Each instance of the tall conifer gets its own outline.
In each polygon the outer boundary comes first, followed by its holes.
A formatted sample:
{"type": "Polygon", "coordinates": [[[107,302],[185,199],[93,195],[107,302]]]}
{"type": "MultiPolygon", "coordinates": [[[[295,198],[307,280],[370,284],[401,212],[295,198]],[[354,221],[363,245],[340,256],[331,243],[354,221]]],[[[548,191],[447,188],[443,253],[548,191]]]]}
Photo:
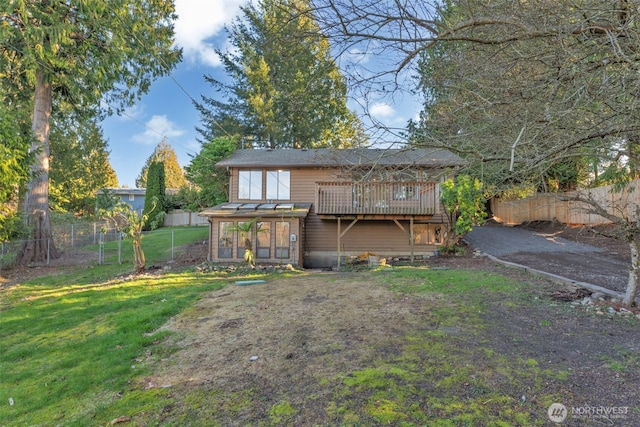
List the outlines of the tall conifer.
{"type": "Polygon", "coordinates": [[[172,189],[179,189],[183,187],[188,183],[185,177],[184,172],[177,159],[176,153],[171,145],[167,141],[164,137],[161,142],[155,148],[153,153],[148,158],[139,175],[136,179],[136,186],[139,188],[145,188],[147,185],[149,167],[154,162],[162,162],[164,166],[165,180],[166,187],[172,189]]]}
{"type": "Polygon", "coordinates": [[[149,167],[145,201],[143,212],[143,216],[147,215],[148,219],[144,226],[145,231],[147,231],[162,227],[165,214],[164,208],[165,204],[165,170],[162,162],[152,162],[149,167]]]}
{"type": "Polygon", "coordinates": [[[228,31],[232,49],[226,52],[217,51],[232,82],[228,85],[207,75],[205,79],[227,99],[203,97],[203,103],[197,104],[204,124],[200,129],[206,143],[218,137],[242,136],[245,145],[275,148],[308,148],[320,146],[344,147],[362,145],[366,139],[359,120],[346,106],[346,82],[331,54],[329,42],[321,33],[308,0],[261,0],[242,9],[244,17],[233,24],[228,31]]]}

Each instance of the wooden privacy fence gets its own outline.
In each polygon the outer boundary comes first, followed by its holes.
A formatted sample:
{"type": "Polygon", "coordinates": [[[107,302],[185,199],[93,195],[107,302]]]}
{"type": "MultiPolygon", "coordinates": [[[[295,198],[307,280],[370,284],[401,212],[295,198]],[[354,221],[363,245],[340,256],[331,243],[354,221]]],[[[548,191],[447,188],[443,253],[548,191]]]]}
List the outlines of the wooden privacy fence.
{"type": "Polygon", "coordinates": [[[530,221],[557,221],[565,224],[580,225],[593,225],[610,223],[611,221],[593,212],[593,208],[586,203],[574,200],[578,196],[596,201],[610,213],[618,217],[637,218],[637,213],[640,209],[640,180],[634,180],[622,192],[615,192],[612,185],[566,193],[543,193],[523,199],[507,200],[497,198],[491,199],[491,211],[496,219],[507,224],[518,224],[530,221]]]}

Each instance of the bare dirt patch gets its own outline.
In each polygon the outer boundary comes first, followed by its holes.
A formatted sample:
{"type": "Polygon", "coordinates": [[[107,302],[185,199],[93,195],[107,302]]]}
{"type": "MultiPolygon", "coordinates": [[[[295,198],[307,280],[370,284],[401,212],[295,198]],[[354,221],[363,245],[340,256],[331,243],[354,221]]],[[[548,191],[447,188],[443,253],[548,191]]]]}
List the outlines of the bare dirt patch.
{"type": "Polygon", "coordinates": [[[430,306],[423,299],[398,296],[381,287],[359,280],[357,274],[324,273],[320,276],[277,279],[265,284],[246,286],[231,285],[209,295],[188,312],[169,323],[166,328],[186,333],[186,338],[178,344],[186,351],[180,352],[178,364],[170,369],[158,381],[162,383],[204,385],[238,391],[248,386],[240,380],[263,382],[259,386],[271,388],[284,387],[353,370],[366,365],[376,356],[373,350],[376,344],[385,342],[389,352],[393,352],[396,347],[395,339],[401,339],[409,327],[419,322],[430,306]]]}
{"type": "Polygon", "coordinates": [[[75,268],[83,266],[89,265],[97,260],[96,252],[89,252],[78,251],[71,253],[61,253],[59,258],[53,259],[40,265],[32,265],[26,266],[14,264],[8,265],[3,265],[0,271],[0,289],[39,277],[58,275],[75,268]]]}
{"type": "Polygon", "coordinates": [[[615,230],[613,226],[585,227],[572,227],[550,222],[533,222],[511,227],[489,222],[488,224],[473,231],[468,237],[468,241],[479,249],[500,259],[529,267],[533,269],[561,276],[577,282],[583,282],[602,287],[619,294],[624,294],[627,285],[630,263],[629,250],[625,242],[608,237],[604,234],[615,230]]]}
{"type": "Polygon", "coordinates": [[[528,229],[580,243],[586,244],[600,248],[605,249],[608,254],[612,255],[616,255],[626,259],[630,257],[630,250],[628,244],[622,240],[613,236],[620,236],[614,225],[582,226],[584,225],[572,226],[550,221],[534,221],[519,225],[519,227],[528,229]]]}
{"type": "MultiPolygon", "coordinates": [[[[568,406],[612,406],[628,408],[630,415],[609,425],[634,425],[640,422],[638,409],[639,349],[640,330],[636,318],[623,319],[614,315],[597,315],[567,301],[584,297],[578,288],[565,288],[467,253],[466,255],[434,258],[425,269],[461,268],[495,272],[531,284],[523,301],[501,300],[498,295],[474,321],[458,304],[465,303],[436,294],[412,295],[393,292],[391,283],[386,283],[383,272],[333,272],[270,280],[263,284],[240,286],[232,284],[208,295],[190,310],[172,320],[166,327],[183,337],[177,344],[181,350],[161,363],[159,374],[144,379],[145,387],[169,387],[178,401],[188,400],[190,407],[168,408],[164,414],[168,419],[186,411],[198,419],[208,418],[222,425],[282,425],[270,417],[272,407],[285,400],[296,412],[285,425],[346,425],[344,416],[329,409],[340,404],[341,385],[356,372],[382,361],[401,360],[409,336],[440,334],[460,352],[474,354],[473,362],[464,362],[460,369],[477,369],[457,392],[457,399],[473,399],[473,377],[495,368],[497,356],[506,366],[525,362],[539,364],[540,376],[514,379],[505,374],[491,379],[492,392],[510,395],[508,406],[529,408],[531,422],[546,423],[549,401],[540,394],[554,395],[568,406]],[[217,409],[204,409],[211,401],[194,402],[189,397],[195,389],[208,396],[226,395],[237,404],[215,400],[217,409]],[[443,309],[461,313],[459,323],[446,325],[434,312],[443,309]],[[568,372],[567,379],[547,375],[544,370],[568,372]],[[481,356],[494,353],[498,355],[487,358],[481,356]]],[[[425,415],[430,413],[429,404],[416,392],[416,404],[425,415]]],[[[382,425],[381,420],[360,418],[361,425],[382,425]]],[[[430,378],[420,386],[441,393],[430,378]]],[[[581,418],[566,425],[591,425],[592,420],[581,418]]],[[[372,404],[363,395],[361,406],[372,404]]],[[[433,357],[425,353],[422,364],[433,357]]]]}

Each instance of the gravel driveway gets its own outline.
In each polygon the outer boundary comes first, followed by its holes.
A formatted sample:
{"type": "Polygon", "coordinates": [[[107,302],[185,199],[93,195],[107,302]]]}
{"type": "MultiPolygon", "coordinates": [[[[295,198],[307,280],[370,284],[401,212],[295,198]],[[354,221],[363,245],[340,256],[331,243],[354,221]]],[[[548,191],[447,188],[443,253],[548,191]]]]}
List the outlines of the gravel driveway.
{"type": "Polygon", "coordinates": [[[588,245],[571,241],[551,235],[525,229],[505,226],[488,225],[476,228],[465,236],[465,241],[475,249],[500,259],[564,277],[579,282],[584,282],[611,290],[623,294],[627,284],[629,261],[618,255],[609,253],[603,249],[588,245]]]}

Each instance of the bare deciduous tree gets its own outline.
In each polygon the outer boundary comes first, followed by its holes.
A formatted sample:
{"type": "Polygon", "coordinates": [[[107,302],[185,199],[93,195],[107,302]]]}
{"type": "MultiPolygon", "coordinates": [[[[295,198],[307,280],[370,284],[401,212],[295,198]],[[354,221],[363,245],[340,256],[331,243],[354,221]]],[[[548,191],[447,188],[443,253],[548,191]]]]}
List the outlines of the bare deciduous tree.
{"type": "MultiPolygon", "coordinates": [[[[447,148],[465,156],[477,176],[499,190],[517,185],[531,187],[545,191],[568,189],[601,181],[619,183],[621,188],[635,176],[640,158],[640,34],[640,9],[633,1],[563,0],[527,2],[500,0],[457,0],[436,2],[328,0],[318,3],[318,16],[344,57],[358,53],[373,55],[380,61],[355,63],[349,76],[351,85],[360,84],[362,92],[410,90],[405,77],[413,72],[425,101],[420,120],[410,126],[411,143],[418,145],[447,148]]],[[[637,216],[621,217],[615,210],[595,203],[593,208],[630,233],[626,240],[633,245],[638,239],[637,216]]],[[[630,304],[635,298],[637,283],[634,264],[625,301],[630,304]]]]}

